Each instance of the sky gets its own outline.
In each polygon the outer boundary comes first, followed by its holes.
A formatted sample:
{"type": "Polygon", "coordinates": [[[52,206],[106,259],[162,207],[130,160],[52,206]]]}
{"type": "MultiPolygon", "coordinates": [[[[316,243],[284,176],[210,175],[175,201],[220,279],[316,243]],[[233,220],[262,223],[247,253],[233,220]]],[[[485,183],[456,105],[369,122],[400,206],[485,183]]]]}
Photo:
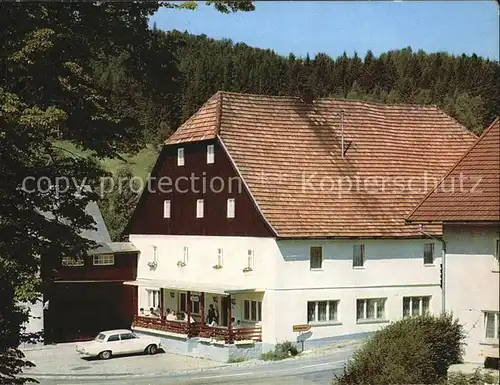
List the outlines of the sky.
{"type": "Polygon", "coordinates": [[[370,49],[375,54],[411,46],[414,51],[421,49],[427,52],[445,51],[454,54],[472,54],[497,60],[499,56],[499,6],[495,0],[449,1],[255,1],[256,10],[251,12],[240,12],[232,14],[223,14],[201,3],[196,11],[161,9],[151,18],[150,24],[156,23],[158,29],[187,31],[193,34],[204,34],[215,39],[228,38],[235,43],[243,42],[250,46],[274,50],[278,54],[287,55],[291,52],[303,57],[308,53],[312,57],[317,53],[326,53],[334,57],[341,55],[344,51],[350,56],[356,51],[361,57],[370,49]]]}

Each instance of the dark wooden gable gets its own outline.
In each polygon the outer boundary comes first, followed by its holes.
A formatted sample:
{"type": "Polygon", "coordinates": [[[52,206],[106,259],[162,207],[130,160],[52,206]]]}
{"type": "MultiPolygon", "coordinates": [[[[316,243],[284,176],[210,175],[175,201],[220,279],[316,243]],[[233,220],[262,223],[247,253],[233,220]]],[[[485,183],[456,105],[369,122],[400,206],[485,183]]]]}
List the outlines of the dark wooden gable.
{"type": "Polygon", "coordinates": [[[216,236],[241,236],[274,237],[273,231],[260,214],[243,182],[240,178],[223,146],[216,139],[202,142],[166,145],[163,149],[152,172],[151,191],[145,190],[124,233],[129,234],[207,235],[216,236]],[[227,201],[230,197],[235,200],[235,218],[227,218],[227,201]],[[204,218],[196,218],[197,199],[204,199],[204,218]],[[214,163],[207,164],[207,145],[214,145],[214,163]],[[171,218],[164,218],[164,200],[171,200],[171,218]],[[178,148],[184,148],[184,166],[177,166],[178,148]]]}

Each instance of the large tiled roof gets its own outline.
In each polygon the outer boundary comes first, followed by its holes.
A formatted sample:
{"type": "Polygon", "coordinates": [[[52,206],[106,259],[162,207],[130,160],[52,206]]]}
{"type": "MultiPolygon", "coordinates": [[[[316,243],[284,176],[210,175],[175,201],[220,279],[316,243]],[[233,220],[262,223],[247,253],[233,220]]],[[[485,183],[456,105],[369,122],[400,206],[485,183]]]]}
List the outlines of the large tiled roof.
{"type": "Polygon", "coordinates": [[[500,221],[500,120],[498,117],[478,140],[451,169],[436,188],[432,190],[411,214],[408,219],[413,222],[438,221],[500,221]]]}
{"type": "Polygon", "coordinates": [[[304,103],[299,98],[266,96],[218,92],[198,112],[178,129],[165,143],[172,144],[220,137],[247,185],[256,203],[277,234],[282,237],[388,237],[419,236],[418,225],[405,225],[405,218],[425,195],[431,177],[438,181],[476,139],[474,135],[440,110],[431,106],[389,105],[348,100],[320,99],[311,104],[304,103]],[[338,114],[343,111],[343,123],[345,156],[342,160],[341,120],[338,114]]]}

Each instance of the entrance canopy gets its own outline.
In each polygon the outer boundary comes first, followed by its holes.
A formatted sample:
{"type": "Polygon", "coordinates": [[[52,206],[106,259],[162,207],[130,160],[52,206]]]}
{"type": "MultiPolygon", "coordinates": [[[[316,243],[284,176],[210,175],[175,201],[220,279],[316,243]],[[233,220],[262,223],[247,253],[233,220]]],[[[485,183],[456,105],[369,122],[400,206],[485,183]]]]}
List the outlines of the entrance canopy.
{"type": "Polygon", "coordinates": [[[191,282],[172,280],[170,280],[136,279],[138,280],[124,282],[125,285],[138,286],[150,288],[163,288],[184,291],[189,291],[211,293],[223,295],[227,295],[248,292],[262,292],[266,290],[249,287],[230,286],[218,284],[210,284],[195,282],[191,282]]]}

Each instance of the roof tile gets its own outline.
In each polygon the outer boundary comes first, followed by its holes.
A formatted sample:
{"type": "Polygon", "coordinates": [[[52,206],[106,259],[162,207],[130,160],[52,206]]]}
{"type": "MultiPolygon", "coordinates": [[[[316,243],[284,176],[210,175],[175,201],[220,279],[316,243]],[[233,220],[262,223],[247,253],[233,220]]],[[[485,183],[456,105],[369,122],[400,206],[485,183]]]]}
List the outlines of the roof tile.
{"type": "MultiPolygon", "coordinates": [[[[165,142],[171,144],[220,137],[231,155],[257,204],[278,235],[284,237],[388,237],[419,236],[419,225],[405,225],[405,218],[422,198],[476,139],[474,135],[440,110],[433,106],[389,105],[349,100],[320,99],[306,105],[299,98],[266,96],[219,92],[165,142]],[[343,128],[345,157],[341,155],[342,141],[340,111],[344,113],[343,128]]],[[[432,226],[433,231],[440,232],[440,226],[432,226]]]]}
{"type": "Polygon", "coordinates": [[[408,220],[412,222],[451,221],[500,221],[500,119],[497,118],[470,149],[465,153],[440,182],[422,201],[413,212],[409,215],[408,220]]]}

